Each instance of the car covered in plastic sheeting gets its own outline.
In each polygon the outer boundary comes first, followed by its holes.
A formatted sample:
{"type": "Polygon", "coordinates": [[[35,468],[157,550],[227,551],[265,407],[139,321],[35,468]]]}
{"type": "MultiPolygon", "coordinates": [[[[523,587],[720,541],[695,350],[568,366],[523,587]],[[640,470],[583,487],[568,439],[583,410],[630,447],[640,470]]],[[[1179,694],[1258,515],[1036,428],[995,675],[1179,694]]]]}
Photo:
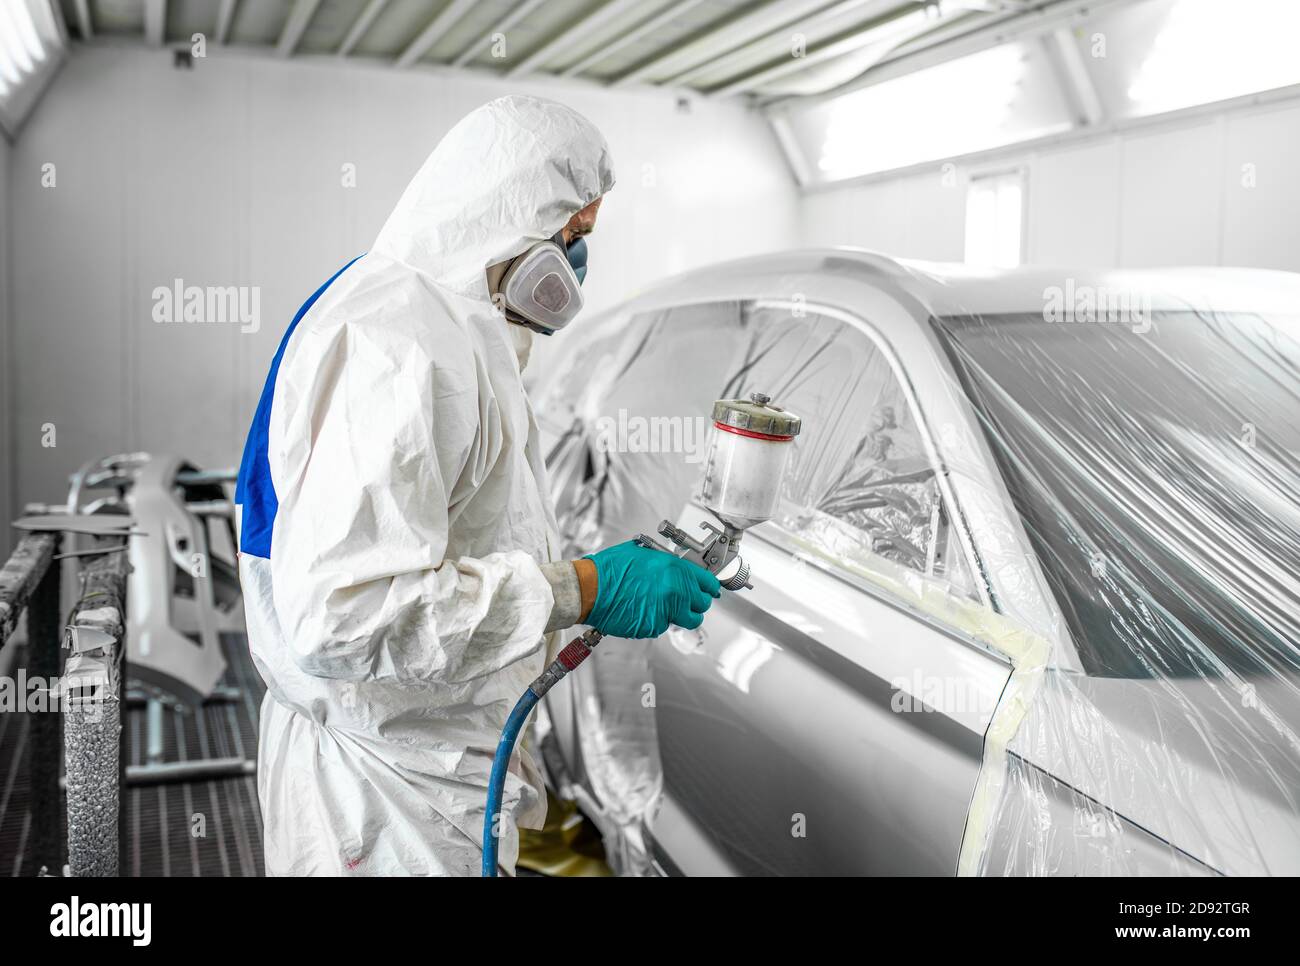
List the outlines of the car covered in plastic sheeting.
{"type": "Polygon", "coordinates": [[[653,641],[609,640],[547,704],[542,744],[551,780],[594,818],[620,871],[701,874],[1300,874],[1300,276],[1218,268],[1074,273],[1033,268],[1000,273],[893,260],[865,252],[829,250],[757,257],[681,276],[565,334],[575,344],[534,393],[537,411],[553,442],[548,460],[566,549],[582,552],[654,530],[662,517],[692,531],[708,516],[697,501],[712,401],[762,391],[803,419],[777,515],[744,536],[754,589],[723,595],[698,631],[675,629],[653,641]]]}

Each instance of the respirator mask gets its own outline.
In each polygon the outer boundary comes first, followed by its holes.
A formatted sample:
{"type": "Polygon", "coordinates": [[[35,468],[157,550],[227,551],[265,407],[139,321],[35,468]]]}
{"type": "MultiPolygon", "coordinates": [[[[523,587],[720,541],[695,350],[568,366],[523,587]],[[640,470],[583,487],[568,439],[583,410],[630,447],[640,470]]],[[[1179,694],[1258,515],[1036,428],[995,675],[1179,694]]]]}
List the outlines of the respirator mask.
{"type": "Polygon", "coordinates": [[[557,232],[550,240],[537,243],[511,262],[502,277],[499,288],[499,299],[509,321],[522,325],[544,335],[550,335],[569,324],[584,306],[581,284],[586,272],[586,241],[579,237],[566,247],[562,232],[557,232]]]}

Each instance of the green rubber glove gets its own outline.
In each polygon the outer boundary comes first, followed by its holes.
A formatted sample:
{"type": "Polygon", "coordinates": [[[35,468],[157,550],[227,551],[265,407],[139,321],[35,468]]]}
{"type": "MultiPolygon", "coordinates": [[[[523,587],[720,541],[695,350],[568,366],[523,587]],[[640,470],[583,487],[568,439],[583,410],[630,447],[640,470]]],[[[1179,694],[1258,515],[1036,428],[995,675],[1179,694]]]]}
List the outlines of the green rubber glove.
{"type": "Polygon", "coordinates": [[[699,627],[714,598],[720,597],[721,588],[717,578],[704,568],[663,551],[645,548],[630,540],[586,556],[596,565],[598,582],[595,601],[585,623],[606,635],[632,639],[657,637],[666,631],[670,623],[690,629],[699,627]]]}

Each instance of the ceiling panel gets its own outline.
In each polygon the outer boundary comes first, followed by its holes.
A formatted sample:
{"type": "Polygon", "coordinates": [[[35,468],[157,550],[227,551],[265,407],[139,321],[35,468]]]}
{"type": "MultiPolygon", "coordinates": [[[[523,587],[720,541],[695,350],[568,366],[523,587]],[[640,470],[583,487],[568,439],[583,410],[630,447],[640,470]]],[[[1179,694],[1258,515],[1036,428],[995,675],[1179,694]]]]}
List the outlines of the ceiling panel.
{"type": "Polygon", "coordinates": [[[202,33],[210,42],[215,38],[220,5],[220,0],[169,0],[166,10],[165,31],[166,40],[170,43],[189,43],[194,33],[202,33]]]}
{"type": "Polygon", "coordinates": [[[278,40],[286,22],[292,5],[291,0],[243,0],[237,6],[231,29],[230,42],[236,44],[263,45],[274,45],[278,40]]]}
{"type": "Polygon", "coordinates": [[[889,0],[852,0],[829,7],[830,15],[822,13],[804,17],[762,34],[732,51],[720,54],[691,72],[690,83],[709,88],[773,65],[794,60],[796,37],[802,41],[803,57],[824,44],[856,35],[864,36],[901,16],[920,12],[924,4],[889,0]]]}
{"type": "Polygon", "coordinates": [[[112,36],[121,35],[142,34],[144,27],[144,0],[97,0],[92,6],[92,20],[93,28],[97,34],[112,36]]]}
{"type": "Polygon", "coordinates": [[[490,36],[498,31],[500,26],[511,12],[521,4],[522,0],[480,0],[474,7],[449,28],[444,37],[430,49],[424,58],[426,62],[443,64],[450,63],[467,50],[477,45],[487,49],[490,36]]]}
{"type": "Polygon", "coordinates": [[[297,52],[304,54],[331,54],[337,52],[351,29],[366,8],[368,0],[322,0],[298,44],[297,52]]]}
{"type": "Polygon", "coordinates": [[[74,0],[59,0],[59,8],[68,27],[70,34],[75,37],[80,37],[80,29],[78,23],[78,17],[74,0]]]}
{"type": "Polygon", "coordinates": [[[607,81],[616,78],[670,50],[697,39],[733,21],[745,12],[756,7],[750,0],[709,0],[689,9],[679,16],[584,70],[583,76],[607,81]]]}
{"type": "Polygon", "coordinates": [[[508,71],[520,63],[531,54],[580,21],[586,14],[599,5],[591,0],[548,0],[505,33],[505,57],[494,58],[490,47],[485,47],[470,63],[474,66],[508,71]]]}
{"type": "MultiPolygon", "coordinates": [[[[808,0],[481,0],[321,0],[305,3],[311,11],[292,54],[302,55],[347,54],[403,68],[411,64],[401,56],[433,25],[439,33],[419,55],[419,64],[464,66],[506,75],[561,75],[601,84],[641,84],[693,90],[720,97],[747,96],[761,102],[818,96],[829,90],[871,82],[874,70],[888,73],[900,43],[910,55],[944,40],[938,59],[950,58],[948,41],[989,45],[1007,25],[1076,20],[1091,8],[1157,4],[1160,0],[808,0]],[[801,54],[792,54],[798,36],[801,54]]],[[[197,32],[215,42],[222,10],[234,9],[227,43],[274,53],[298,0],[164,0],[167,43],[183,46],[197,32]]],[[[96,37],[145,39],[145,0],[86,0],[96,37]]],[[[81,36],[79,0],[56,0],[74,37],[81,36]]]]}
{"type": "Polygon", "coordinates": [[[641,0],[631,5],[625,3],[614,6],[619,0],[613,0],[592,9],[586,15],[590,26],[574,35],[572,39],[538,66],[539,71],[558,73],[574,64],[645,22],[652,20],[665,9],[675,5],[678,0],[641,0]],[[596,22],[596,18],[607,9],[614,10],[618,15],[605,18],[603,22],[596,22]]]}
{"type": "Polygon", "coordinates": [[[396,58],[433,19],[449,0],[388,0],[382,12],[378,15],[352,52],[356,56],[396,58]]]}

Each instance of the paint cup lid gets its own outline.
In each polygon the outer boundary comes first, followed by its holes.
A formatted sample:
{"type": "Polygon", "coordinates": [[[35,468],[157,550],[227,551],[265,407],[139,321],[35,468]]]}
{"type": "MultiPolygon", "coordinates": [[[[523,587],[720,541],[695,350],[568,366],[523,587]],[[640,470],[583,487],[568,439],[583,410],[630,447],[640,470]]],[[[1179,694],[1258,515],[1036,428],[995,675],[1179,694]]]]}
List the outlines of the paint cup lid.
{"type": "Polygon", "coordinates": [[[737,430],[765,437],[788,438],[798,435],[801,428],[801,418],[771,401],[771,397],[761,392],[753,392],[748,399],[725,399],[716,401],[712,411],[712,418],[719,428],[737,430]]]}

